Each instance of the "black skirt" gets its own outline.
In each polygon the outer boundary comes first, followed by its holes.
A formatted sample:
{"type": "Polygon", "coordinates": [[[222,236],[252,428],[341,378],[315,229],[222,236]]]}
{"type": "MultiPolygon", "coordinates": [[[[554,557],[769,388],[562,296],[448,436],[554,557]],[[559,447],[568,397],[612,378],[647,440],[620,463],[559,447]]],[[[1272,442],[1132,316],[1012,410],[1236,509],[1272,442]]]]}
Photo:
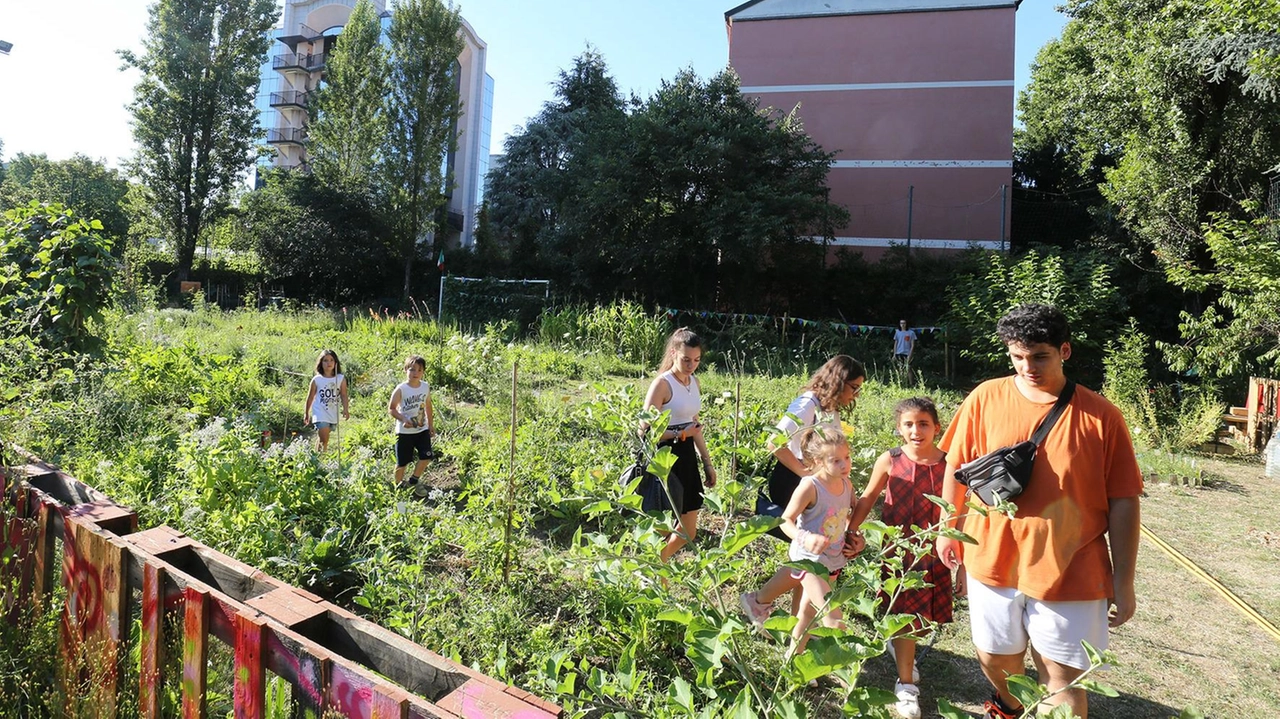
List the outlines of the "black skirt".
{"type": "MultiPolygon", "coordinates": [[[[767,495],[762,491],[757,500],[757,514],[774,517],[781,517],[790,501],[792,495],[798,486],[801,478],[780,462],[775,459],[771,468],[767,495]]],[[[791,541],[779,527],[769,530],[768,534],[786,542],[791,541]]]]}
{"type": "Polygon", "coordinates": [[[675,511],[679,515],[700,510],[704,503],[704,492],[695,443],[691,438],[680,441],[667,441],[659,443],[658,447],[669,446],[677,458],[668,478],[668,487],[676,504],[675,511]]]}

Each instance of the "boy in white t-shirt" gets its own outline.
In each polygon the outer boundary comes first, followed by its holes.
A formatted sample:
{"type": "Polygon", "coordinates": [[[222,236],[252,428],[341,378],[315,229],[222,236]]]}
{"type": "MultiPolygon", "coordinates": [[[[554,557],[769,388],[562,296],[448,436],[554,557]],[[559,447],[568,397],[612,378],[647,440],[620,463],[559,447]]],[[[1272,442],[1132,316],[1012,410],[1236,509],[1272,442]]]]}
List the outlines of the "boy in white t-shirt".
{"type": "Polygon", "coordinates": [[[420,483],[420,478],[433,455],[431,438],[434,433],[434,416],[429,385],[421,379],[425,369],[425,360],[420,355],[409,356],[404,365],[406,380],[395,388],[388,405],[388,414],[397,421],[395,429],[397,435],[395,480],[397,487],[412,488],[416,496],[425,496],[427,492],[425,484],[420,483]],[[404,482],[404,471],[413,460],[416,453],[417,461],[414,470],[408,480],[404,482]]]}

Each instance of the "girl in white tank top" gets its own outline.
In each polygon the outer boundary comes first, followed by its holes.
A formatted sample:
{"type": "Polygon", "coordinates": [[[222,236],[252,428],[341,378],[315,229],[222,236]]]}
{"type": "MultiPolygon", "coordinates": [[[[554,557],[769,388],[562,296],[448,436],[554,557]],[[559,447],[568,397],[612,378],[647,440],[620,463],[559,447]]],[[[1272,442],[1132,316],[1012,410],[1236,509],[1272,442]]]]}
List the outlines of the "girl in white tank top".
{"type": "Polygon", "coordinates": [[[659,447],[668,446],[677,457],[668,479],[668,488],[679,519],[679,529],[668,536],[666,545],[661,552],[661,558],[665,561],[696,536],[698,512],[703,503],[703,481],[698,469],[699,456],[706,475],[706,486],[714,487],[716,476],[698,417],[701,405],[699,386],[693,375],[701,360],[701,338],[687,328],[679,328],[668,340],[658,377],[652,381],[643,406],[668,413],[667,427],[659,437],[659,447]]]}

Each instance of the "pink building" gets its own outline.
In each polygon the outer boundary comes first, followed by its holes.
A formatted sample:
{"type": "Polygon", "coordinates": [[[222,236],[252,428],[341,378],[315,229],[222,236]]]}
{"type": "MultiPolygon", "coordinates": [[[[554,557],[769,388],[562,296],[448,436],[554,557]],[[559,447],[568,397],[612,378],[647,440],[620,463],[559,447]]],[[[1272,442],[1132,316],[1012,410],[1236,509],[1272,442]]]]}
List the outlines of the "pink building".
{"type": "Polygon", "coordinates": [[[1007,247],[1012,160],[1015,12],[1020,0],[752,0],[726,12],[730,63],[741,79],[743,93],[758,97],[761,104],[786,112],[797,106],[807,133],[826,150],[837,152],[828,180],[833,200],[849,209],[850,223],[838,233],[834,243],[861,252],[872,261],[895,243],[941,252],[973,246],[998,250],[1007,247]]]}

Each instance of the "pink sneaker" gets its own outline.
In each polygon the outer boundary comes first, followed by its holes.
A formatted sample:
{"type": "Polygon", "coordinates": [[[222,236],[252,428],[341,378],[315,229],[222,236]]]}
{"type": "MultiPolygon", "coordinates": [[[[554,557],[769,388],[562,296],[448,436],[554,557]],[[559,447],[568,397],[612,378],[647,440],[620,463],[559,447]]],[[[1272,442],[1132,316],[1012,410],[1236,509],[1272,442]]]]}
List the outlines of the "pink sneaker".
{"type": "Polygon", "coordinates": [[[758,602],[756,598],[757,594],[755,592],[740,594],[740,603],[744,613],[753,628],[759,632],[764,633],[763,624],[771,614],[771,606],[758,602]]]}

